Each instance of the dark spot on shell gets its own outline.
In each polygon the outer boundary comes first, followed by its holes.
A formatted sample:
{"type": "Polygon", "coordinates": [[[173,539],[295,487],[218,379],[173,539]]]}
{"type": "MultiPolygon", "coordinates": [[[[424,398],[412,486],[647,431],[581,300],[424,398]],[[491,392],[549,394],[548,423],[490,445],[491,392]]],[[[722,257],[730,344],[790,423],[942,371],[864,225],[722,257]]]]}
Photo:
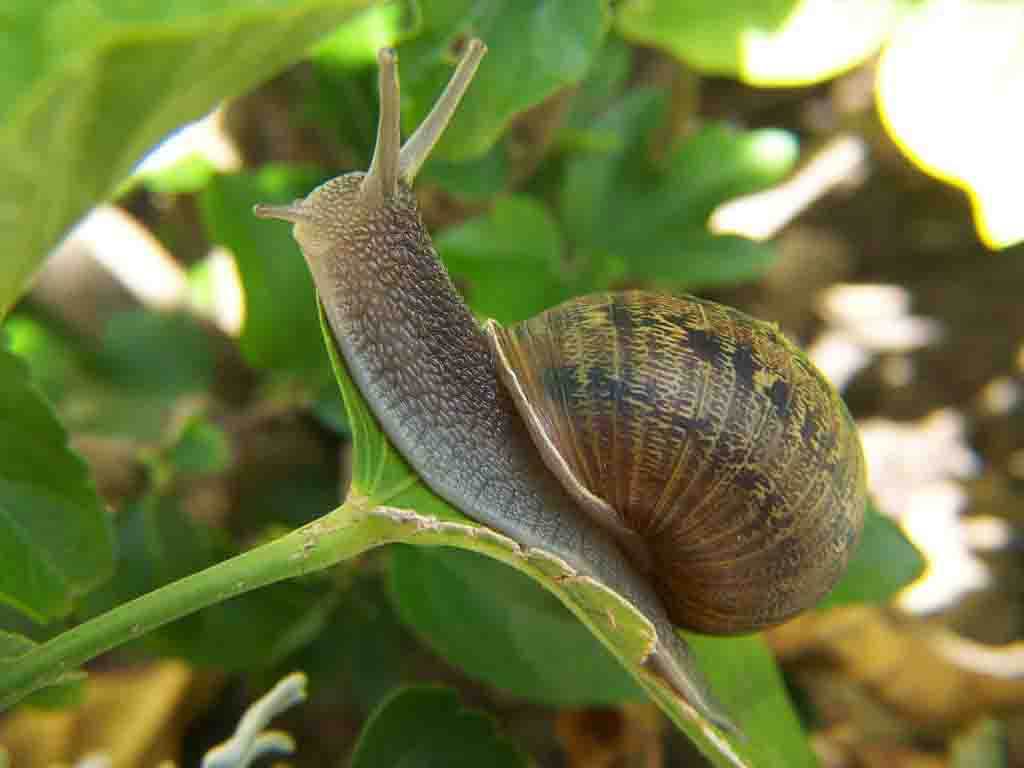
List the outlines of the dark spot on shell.
{"type": "Polygon", "coordinates": [[[771,402],[780,420],[785,421],[788,419],[790,412],[790,394],[791,388],[789,384],[782,379],[778,379],[772,385],[768,393],[771,402]]]}
{"type": "Polygon", "coordinates": [[[814,409],[808,408],[805,417],[804,422],[801,428],[801,436],[804,443],[807,447],[812,447],[815,437],[818,433],[819,429],[818,415],[814,409]]]}
{"type": "Polygon", "coordinates": [[[770,492],[764,498],[760,506],[772,519],[780,518],[786,511],[785,499],[777,492],[770,492]]]}
{"type": "Polygon", "coordinates": [[[837,431],[830,429],[824,431],[824,435],[822,447],[823,451],[830,453],[834,450],[838,441],[838,436],[837,431]]]}
{"type": "Polygon", "coordinates": [[[609,303],[605,307],[606,316],[609,322],[618,329],[627,330],[632,329],[635,320],[633,308],[626,302],[627,298],[627,294],[613,294],[609,303]]]}
{"type": "Polygon", "coordinates": [[[658,402],[658,390],[657,381],[653,376],[644,377],[643,384],[643,400],[645,404],[652,405],[658,402]]]}
{"type": "Polygon", "coordinates": [[[761,473],[752,470],[748,468],[744,468],[735,475],[735,483],[748,492],[756,489],[758,485],[764,482],[761,473]]]}
{"type": "Polygon", "coordinates": [[[721,353],[721,341],[717,335],[704,329],[689,329],[687,336],[687,342],[697,356],[701,359],[708,362],[716,362],[721,353]]]}
{"type": "Polygon", "coordinates": [[[600,400],[616,402],[621,399],[626,389],[624,382],[609,375],[605,369],[600,367],[589,368],[586,374],[588,396],[593,400],[600,400]]]}
{"type": "Polygon", "coordinates": [[[692,325],[692,320],[685,315],[677,313],[670,313],[663,315],[666,322],[676,328],[687,329],[692,325]]]}
{"type": "Polygon", "coordinates": [[[638,328],[647,329],[658,327],[662,321],[657,315],[651,312],[647,312],[645,313],[639,313],[635,314],[632,320],[633,324],[638,328]]]}
{"type": "Polygon", "coordinates": [[[624,324],[631,324],[633,316],[633,305],[629,300],[631,295],[627,293],[614,293],[613,298],[612,305],[615,317],[620,319],[624,324]]]}
{"type": "Polygon", "coordinates": [[[699,418],[694,418],[684,414],[676,412],[672,417],[673,432],[680,435],[681,439],[685,438],[687,433],[694,432],[708,433],[712,431],[710,419],[705,417],[699,418]]]}
{"type": "Polygon", "coordinates": [[[576,370],[574,366],[565,365],[556,367],[546,368],[542,374],[542,386],[548,397],[557,402],[564,396],[570,401],[576,399],[579,395],[579,389],[576,376],[576,370]]]}
{"type": "Polygon", "coordinates": [[[736,375],[737,382],[749,390],[753,390],[754,374],[762,368],[755,357],[752,348],[746,345],[738,345],[734,351],[732,359],[733,365],[736,375]]]}

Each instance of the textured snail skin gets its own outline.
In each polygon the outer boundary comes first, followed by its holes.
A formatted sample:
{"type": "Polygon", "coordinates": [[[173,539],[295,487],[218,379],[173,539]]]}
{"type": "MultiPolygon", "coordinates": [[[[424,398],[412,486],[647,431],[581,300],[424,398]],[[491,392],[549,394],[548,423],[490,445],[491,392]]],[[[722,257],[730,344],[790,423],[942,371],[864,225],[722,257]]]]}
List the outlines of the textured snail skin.
{"type": "Polygon", "coordinates": [[[844,569],[861,530],[865,498],[864,460],[855,426],[837,394],[802,353],[773,326],[723,305],[697,299],[631,291],[573,299],[511,328],[496,331],[502,362],[517,381],[509,383],[549,467],[569,486],[583,485],[581,505],[587,507],[587,493],[605,502],[624,527],[637,534],[647,550],[650,574],[674,624],[710,634],[743,634],[777,624],[814,605],[832,587],[844,569]]]}

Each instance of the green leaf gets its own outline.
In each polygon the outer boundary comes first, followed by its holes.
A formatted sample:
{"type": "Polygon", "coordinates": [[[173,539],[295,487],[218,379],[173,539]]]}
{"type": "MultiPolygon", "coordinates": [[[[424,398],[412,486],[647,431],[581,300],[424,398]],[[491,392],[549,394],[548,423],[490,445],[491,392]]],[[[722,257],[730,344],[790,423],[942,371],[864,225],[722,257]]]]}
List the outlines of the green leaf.
{"type": "Polygon", "coordinates": [[[337,396],[336,384],[331,381],[326,381],[312,404],[313,415],[325,426],[339,435],[347,438],[351,436],[344,405],[337,396]]]}
{"type": "Polygon", "coordinates": [[[244,672],[271,666],[310,642],[321,633],[337,602],[337,595],[327,583],[287,581],[271,585],[209,608],[193,617],[169,626],[146,639],[147,646],[167,655],[181,656],[194,664],[217,667],[222,670],[244,672]]]}
{"type": "MultiPolygon", "coordinates": [[[[641,665],[653,638],[654,629],[634,608],[602,585],[579,579],[557,559],[536,550],[524,552],[515,542],[470,520],[427,489],[386,439],[346,371],[327,324],[321,312],[321,330],[346,407],[353,438],[351,491],[348,503],[376,508],[373,514],[379,539],[407,543],[422,547],[453,547],[483,554],[520,570],[560,600],[618,661],[648,695],[716,766],[758,765],[783,766],[791,762],[764,762],[757,757],[762,753],[771,753],[775,733],[751,732],[742,718],[737,722],[746,737],[719,735],[694,709],[686,707],[641,665]]],[[[783,729],[795,720],[784,696],[768,691],[757,700],[774,702],[776,724],[783,729]]],[[[700,668],[710,674],[710,665],[733,666],[728,644],[722,646],[724,653],[710,661],[701,653],[700,668]]],[[[803,760],[809,753],[807,745],[794,750],[795,760],[803,760]]],[[[510,633],[520,628],[508,625],[510,633]]]]}
{"type": "Polygon", "coordinates": [[[634,90],[591,125],[590,134],[607,137],[602,150],[576,152],[568,163],[562,202],[568,236],[582,247],[596,253],[606,253],[622,262],[628,278],[692,285],[747,279],[757,276],[772,260],[771,250],[765,246],[739,243],[737,238],[715,239],[708,234],[706,224],[711,212],[723,201],[759,190],[781,179],[792,167],[798,154],[795,142],[789,134],[771,129],[743,133],[722,125],[709,125],[674,149],[662,169],[652,163],[647,145],[649,136],[660,120],[662,95],[652,90],[634,90]]]}
{"type": "Polygon", "coordinates": [[[231,463],[231,447],[229,439],[223,430],[200,415],[186,421],[166,456],[176,471],[185,473],[212,474],[224,471],[231,463]]]}
{"type": "Polygon", "coordinates": [[[256,219],[251,212],[254,204],[261,202],[290,202],[324,180],[321,172],[283,167],[266,167],[257,172],[217,176],[199,196],[205,229],[212,240],[229,248],[235,255],[245,293],[246,316],[239,344],[247,360],[256,367],[304,373],[326,370],[320,342],[313,284],[303,257],[287,228],[256,219]]]}
{"type": "Polygon", "coordinates": [[[95,203],[108,195],[146,151],[173,128],[201,116],[222,100],[236,96],[302,56],[311,43],[359,9],[368,6],[368,0],[214,0],[184,3],[134,3],[109,1],[102,3],[14,3],[0,17],[0,143],[0,250],[5,256],[5,268],[0,278],[0,315],[5,314],[23,289],[29,276],[65,231],[95,203]]]}
{"type": "Polygon", "coordinates": [[[30,382],[27,369],[22,362],[0,346],[0,565],[0,601],[6,602],[37,621],[44,622],[68,615],[76,599],[108,578],[113,569],[113,538],[110,524],[84,462],[68,448],[67,435],[49,407],[30,382]]]}
{"type": "Polygon", "coordinates": [[[820,607],[833,607],[854,603],[886,602],[895,596],[898,592],[921,576],[926,566],[923,556],[890,518],[883,516],[870,501],[866,510],[861,540],[845,573],[839,582],[822,602],[820,607]]]}
{"type": "Polygon", "coordinates": [[[501,564],[470,552],[451,549],[427,550],[399,546],[392,554],[391,579],[393,596],[400,616],[424,638],[430,647],[468,675],[520,697],[555,707],[610,705],[643,695],[617,662],[555,598],[530,579],[501,564]]]}
{"type": "Polygon", "coordinates": [[[316,61],[327,64],[336,70],[368,68],[375,67],[379,50],[384,47],[393,47],[400,39],[416,34],[422,22],[422,12],[416,0],[394,0],[368,8],[342,25],[316,45],[311,54],[316,61]]]}
{"type": "Polygon", "coordinates": [[[434,243],[453,277],[462,287],[471,306],[479,315],[507,322],[523,320],[569,296],[559,274],[564,245],[557,224],[544,206],[527,197],[516,196],[497,200],[490,213],[470,220],[442,232],[434,243]]]}
{"type": "Polygon", "coordinates": [[[753,193],[782,180],[794,166],[798,158],[798,143],[793,135],[783,130],[773,129],[741,131],[724,124],[710,124],[679,145],[671,155],[660,185],[668,194],[664,198],[658,197],[651,218],[660,223],[683,215],[702,226],[717,206],[732,198],[753,193]]]}
{"type": "Polygon", "coordinates": [[[1019,2],[984,2],[980,0],[955,0],[945,3],[922,3],[897,31],[878,64],[877,96],[880,114],[889,133],[908,157],[922,170],[964,189],[970,198],[979,235],[990,248],[1002,248],[1024,241],[1024,218],[1020,214],[1020,183],[1024,175],[1024,156],[1020,151],[1020,128],[1024,121],[1020,95],[1024,90],[1024,5],[1019,2]]]}
{"type": "Polygon", "coordinates": [[[486,154],[459,162],[455,162],[438,159],[428,159],[419,176],[420,183],[435,184],[457,198],[469,202],[488,200],[503,191],[508,183],[509,169],[505,150],[503,144],[495,144],[486,154]]]}
{"type": "Polygon", "coordinates": [[[75,379],[79,376],[82,363],[81,356],[68,341],[48,325],[32,315],[19,310],[7,317],[3,323],[3,331],[6,335],[10,351],[25,362],[32,373],[32,379],[45,397],[56,405],[75,384],[75,379]]]}
{"type": "Polygon", "coordinates": [[[604,39],[609,22],[606,0],[579,0],[570,4],[556,0],[434,0],[429,6],[421,35],[400,47],[403,77],[403,125],[409,132],[427,113],[449,77],[455,56],[452,49],[455,41],[469,35],[480,37],[490,49],[480,66],[472,87],[433,154],[450,162],[480,156],[492,147],[513,117],[565,87],[583,79],[604,39]]]}
{"type": "Polygon", "coordinates": [[[719,236],[691,231],[682,231],[675,241],[646,249],[635,254],[628,262],[628,271],[631,276],[652,284],[673,287],[683,286],[689,288],[734,284],[760,276],[777,257],[775,249],[767,244],[736,236],[719,236]]]}
{"type": "Polygon", "coordinates": [[[214,352],[211,335],[192,315],[180,312],[168,313],[139,310],[114,314],[105,327],[101,345],[86,342],[63,329],[59,332],[24,313],[13,314],[3,326],[10,333],[11,349],[30,364],[34,379],[52,400],[64,425],[73,432],[86,431],[95,435],[126,436],[148,440],[161,440],[176,399],[208,390],[213,376],[214,352]]]}
{"type": "Polygon", "coordinates": [[[104,330],[103,343],[98,362],[106,383],[151,398],[171,399],[178,396],[207,390],[212,379],[214,364],[214,351],[209,335],[192,315],[180,312],[170,313],[145,310],[133,310],[112,315],[104,330]]]}
{"type": "Polygon", "coordinates": [[[103,603],[103,609],[109,608],[151,591],[165,584],[203,569],[216,561],[217,532],[213,529],[195,522],[181,510],[178,499],[173,496],[161,496],[152,492],[123,509],[118,515],[119,559],[117,576],[102,590],[97,592],[91,606],[103,603]]]}
{"type": "Polygon", "coordinates": [[[830,0],[690,0],[628,0],[620,6],[616,20],[618,32],[631,41],[663,48],[702,72],[735,76],[751,84],[766,86],[810,84],[836,75],[864,61],[878,49],[895,20],[901,0],[859,0],[855,2],[836,2],[830,0]]]}
{"type": "Polygon", "coordinates": [[[950,768],[1005,768],[1009,763],[1009,755],[1010,749],[1007,728],[1004,722],[985,717],[973,725],[954,739],[950,753],[950,768]]]}
{"type": "MultiPolygon", "coordinates": [[[[80,704],[84,697],[84,689],[85,673],[80,671],[64,672],[45,686],[23,701],[26,705],[43,708],[63,708],[80,704]]],[[[37,647],[36,643],[23,636],[0,630],[0,669],[8,665],[17,664],[20,657],[37,647]]]]}
{"type": "Polygon", "coordinates": [[[390,691],[414,674],[415,663],[422,657],[413,639],[393,610],[382,579],[363,568],[351,574],[353,578],[339,598],[338,605],[314,640],[295,655],[282,662],[282,668],[301,669],[312,679],[318,681],[312,696],[320,694],[329,697],[340,691],[345,700],[353,703],[364,713],[375,708],[390,691]]]}
{"type": "Polygon", "coordinates": [[[66,395],[58,403],[62,417],[70,428],[97,434],[155,440],[163,438],[175,404],[180,398],[208,391],[213,379],[215,353],[211,334],[192,315],[182,312],[171,313],[134,310],[113,315],[105,327],[101,347],[88,355],[67,388],[66,395]]]}
{"type": "Polygon", "coordinates": [[[761,768],[771,766],[782,768],[815,767],[818,763],[810,748],[806,735],[792,707],[785,684],[771,651],[759,635],[744,637],[716,638],[686,633],[687,640],[702,660],[711,685],[720,696],[725,707],[739,719],[750,742],[751,765],[761,768]]]}
{"type": "Polygon", "coordinates": [[[311,77],[298,81],[293,113],[319,135],[329,137],[338,149],[345,165],[354,170],[365,170],[369,165],[375,141],[378,106],[376,64],[378,50],[383,47],[395,47],[403,40],[418,33],[422,25],[423,15],[417,0],[393,0],[373,6],[339,27],[315,46],[310,55],[311,77]]]}
{"type": "Polygon", "coordinates": [[[461,708],[456,691],[439,687],[411,686],[397,691],[379,706],[367,722],[356,745],[351,764],[353,768],[429,768],[434,765],[449,768],[476,768],[483,765],[499,768],[526,768],[529,764],[524,755],[510,742],[499,734],[494,720],[485,714],[461,708]]]}
{"type": "Polygon", "coordinates": [[[243,483],[239,484],[237,508],[246,510],[245,523],[250,530],[268,530],[297,528],[323,515],[325,509],[334,509],[339,503],[339,488],[343,482],[339,461],[332,461],[333,455],[329,447],[325,447],[326,453],[320,458],[302,462],[288,461],[277,466],[272,462],[262,463],[263,471],[256,472],[243,483]]]}
{"type": "Polygon", "coordinates": [[[217,172],[212,162],[201,154],[190,154],[166,167],[140,174],[138,180],[142,182],[146,188],[154,192],[168,195],[179,194],[193,194],[202,190],[215,176],[217,172]]]}
{"type": "Polygon", "coordinates": [[[633,49],[616,35],[609,35],[596,57],[592,66],[574,94],[567,124],[572,131],[585,132],[589,131],[594,121],[621,98],[628,85],[628,80],[632,67],[633,49]]]}
{"type": "MultiPolygon", "coordinates": [[[[583,246],[597,250],[615,250],[607,244],[608,236],[627,223],[617,214],[619,205],[648,190],[657,191],[657,174],[646,155],[646,136],[655,129],[662,115],[663,99],[657,91],[642,88],[632,90],[616,105],[591,124],[590,134],[604,138],[593,143],[601,149],[576,153],[567,164],[565,185],[562,194],[561,206],[568,235],[583,246]]],[[[645,199],[654,195],[644,194],[645,199]]]]}

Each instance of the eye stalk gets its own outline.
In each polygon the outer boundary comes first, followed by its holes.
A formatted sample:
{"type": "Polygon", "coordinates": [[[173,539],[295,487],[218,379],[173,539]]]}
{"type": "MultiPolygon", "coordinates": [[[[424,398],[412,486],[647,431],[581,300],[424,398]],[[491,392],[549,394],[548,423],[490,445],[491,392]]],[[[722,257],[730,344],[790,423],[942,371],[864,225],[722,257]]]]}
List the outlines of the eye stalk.
{"type": "MultiPolygon", "coordinates": [[[[428,115],[401,149],[398,161],[399,175],[402,181],[411,186],[418,172],[446,128],[468,88],[487,49],[485,43],[474,37],[467,44],[466,49],[456,69],[445,90],[428,115]]],[[[398,98],[396,81],[395,100],[398,98]]]]}
{"type": "Polygon", "coordinates": [[[288,204],[277,204],[259,203],[254,206],[253,211],[257,217],[267,219],[278,219],[296,223],[308,217],[305,211],[304,200],[300,199],[288,204]]]}
{"type": "MultiPolygon", "coordinates": [[[[456,69],[446,88],[428,115],[402,147],[400,132],[400,90],[398,76],[398,56],[394,49],[384,48],[378,52],[380,105],[377,142],[369,170],[363,177],[360,188],[360,196],[367,210],[377,207],[396,194],[399,181],[411,187],[416,175],[443,134],[468,88],[487,49],[481,40],[474,38],[469,41],[456,69]]],[[[253,208],[255,216],[267,219],[279,219],[295,223],[310,219],[308,198],[283,205],[259,204],[253,208]]]]}
{"type": "Polygon", "coordinates": [[[397,68],[397,54],[393,49],[385,48],[378,51],[379,79],[379,115],[377,140],[370,167],[362,183],[362,195],[365,201],[379,203],[393,196],[397,188],[401,140],[400,133],[400,93],[397,68]]]}

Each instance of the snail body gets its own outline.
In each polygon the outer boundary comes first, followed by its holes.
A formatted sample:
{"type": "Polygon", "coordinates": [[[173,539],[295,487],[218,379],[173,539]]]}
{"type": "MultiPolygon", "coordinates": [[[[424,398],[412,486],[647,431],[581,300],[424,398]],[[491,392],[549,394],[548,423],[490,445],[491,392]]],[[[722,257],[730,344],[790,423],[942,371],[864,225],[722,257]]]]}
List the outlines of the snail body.
{"type": "Polygon", "coordinates": [[[443,131],[485,51],[474,39],[432,112],[404,145],[400,145],[395,54],[386,50],[380,53],[381,110],[377,145],[369,172],[335,177],[291,205],[257,205],[256,215],[291,221],[346,368],[390,440],[427,485],[470,518],[501,531],[526,548],[544,549],[621,594],[652,622],[658,639],[645,664],[702,713],[724,728],[732,727],[706,687],[673,624],[729,635],[777,623],[815,602],[834,583],[854,545],[864,502],[863,463],[854,429],[838,398],[804,358],[774,328],[727,308],[696,300],[632,292],[577,299],[507,330],[492,322],[481,328],[454,287],[424,227],[410,184],[443,131]],[[689,534],[707,538],[710,546],[681,548],[684,564],[672,555],[675,544],[689,534]],[[589,397],[601,406],[566,418],[558,409],[582,404],[589,397]],[[639,496],[654,501],[653,512],[637,512],[639,496]],[[710,592],[707,601],[685,597],[695,589],[710,592]],[[649,426],[622,428],[634,416],[649,426]],[[728,566],[721,576],[709,576],[721,561],[728,566]]]}

